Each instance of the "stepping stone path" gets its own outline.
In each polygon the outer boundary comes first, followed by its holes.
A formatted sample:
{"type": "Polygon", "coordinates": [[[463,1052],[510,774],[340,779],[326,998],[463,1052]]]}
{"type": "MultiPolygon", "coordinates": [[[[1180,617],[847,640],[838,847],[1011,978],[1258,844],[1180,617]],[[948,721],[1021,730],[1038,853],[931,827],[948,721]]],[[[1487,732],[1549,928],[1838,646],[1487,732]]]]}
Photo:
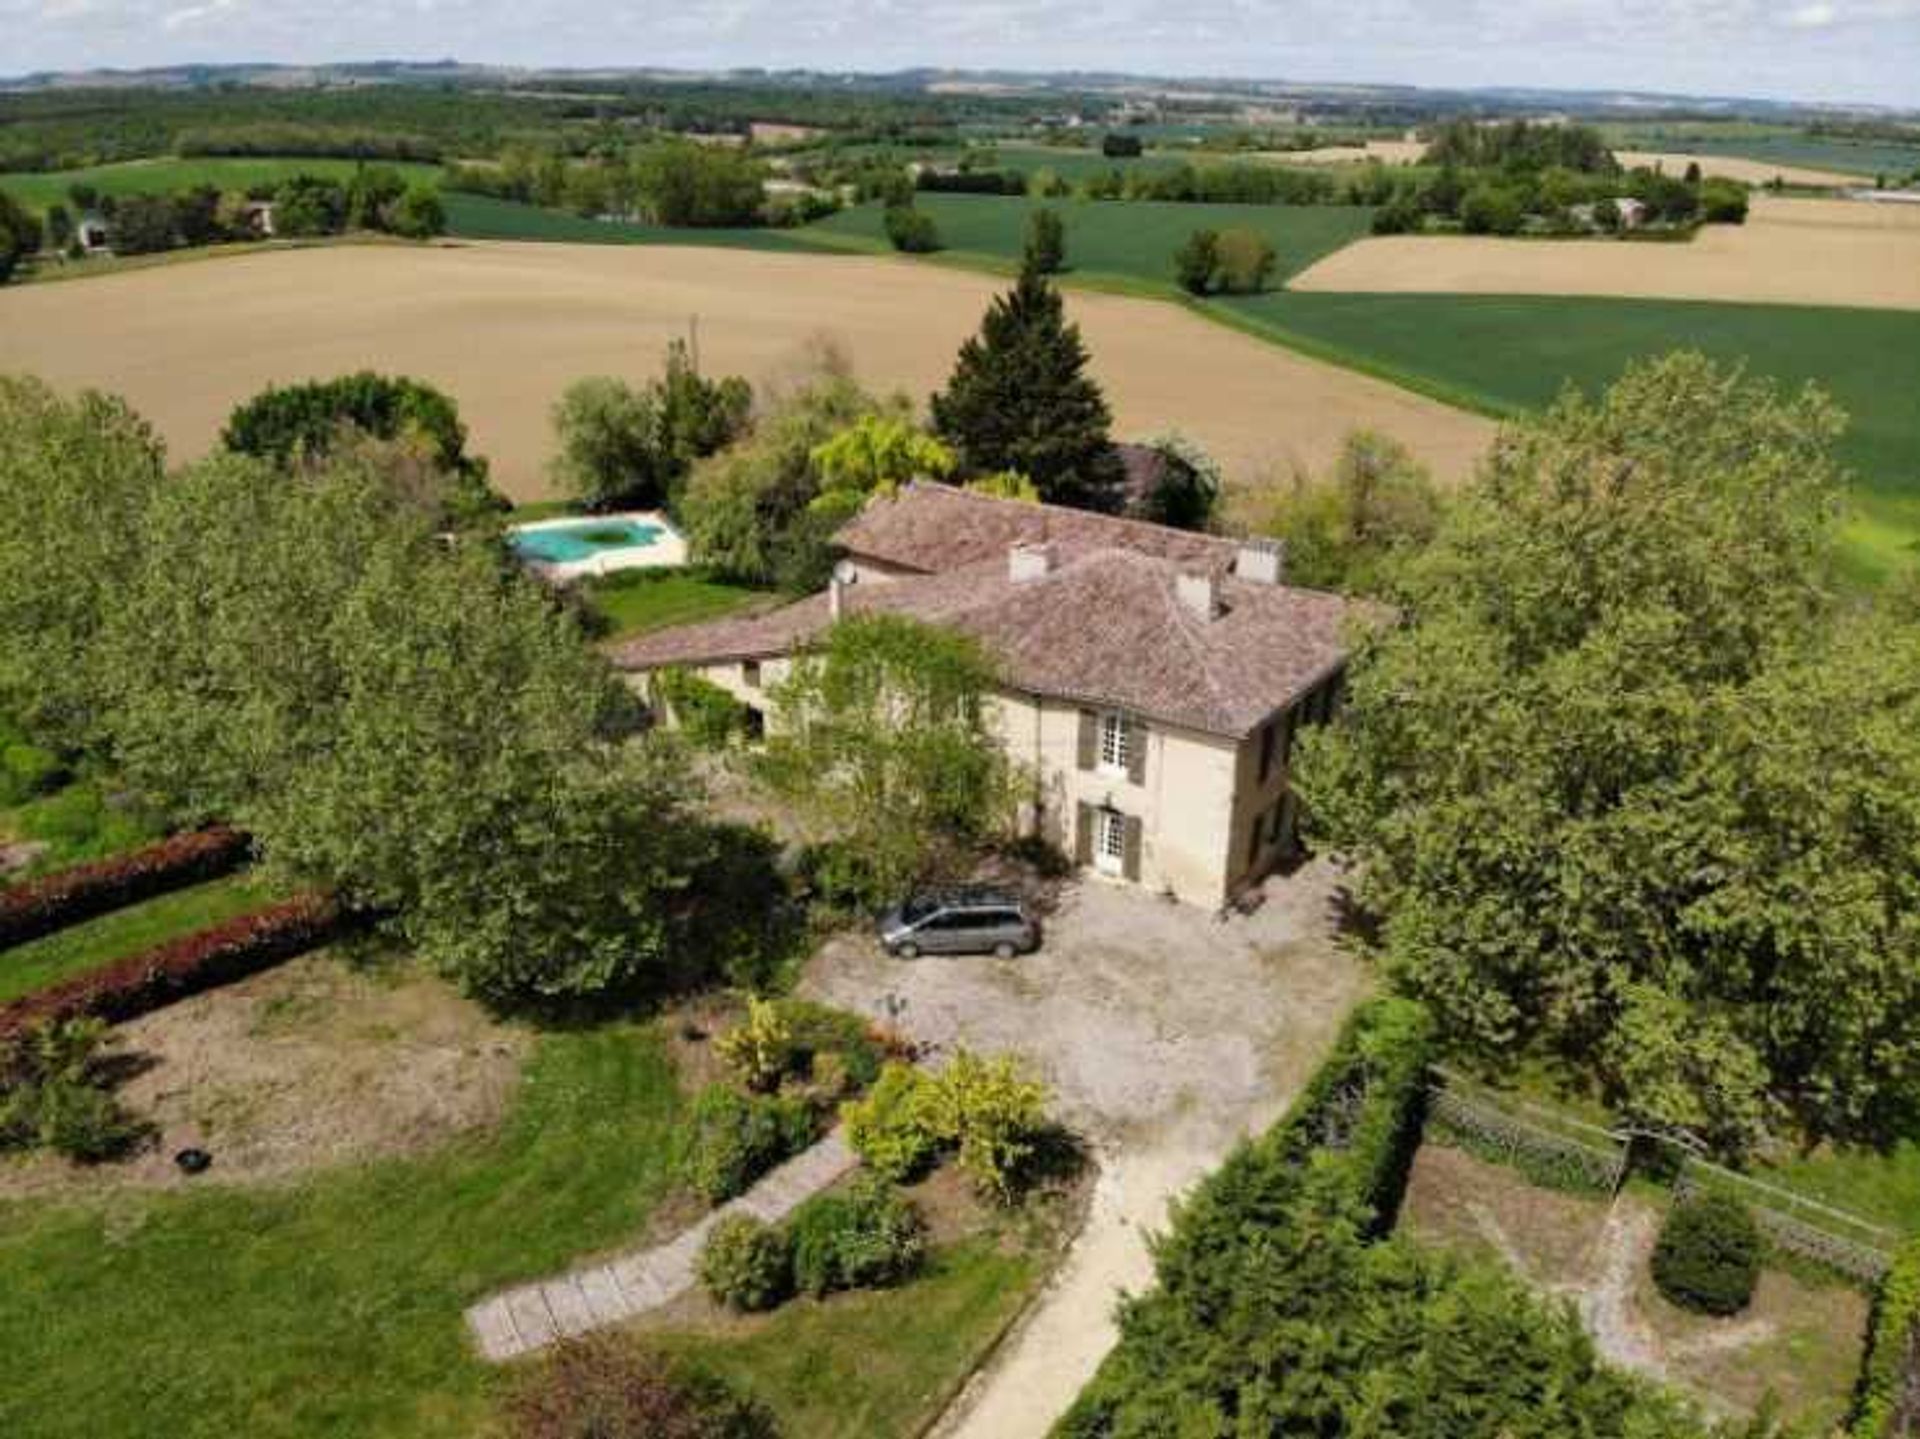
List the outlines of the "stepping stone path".
{"type": "Polygon", "coordinates": [[[766,1175],[746,1193],[725,1204],[667,1243],[645,1250],[633,1251],[554,1278],[524,1285],[490,1297],[467,1310],[466,1319],[482,1357],[499,1363],[540,1350],[564,1338],[630,1320],[677,1299],[696,1284],[698,1256],[712,1228],[725,1217],[742,1213],[772,1224],[856,1167],[858,1160],[837,1131],[766,1175]]]}

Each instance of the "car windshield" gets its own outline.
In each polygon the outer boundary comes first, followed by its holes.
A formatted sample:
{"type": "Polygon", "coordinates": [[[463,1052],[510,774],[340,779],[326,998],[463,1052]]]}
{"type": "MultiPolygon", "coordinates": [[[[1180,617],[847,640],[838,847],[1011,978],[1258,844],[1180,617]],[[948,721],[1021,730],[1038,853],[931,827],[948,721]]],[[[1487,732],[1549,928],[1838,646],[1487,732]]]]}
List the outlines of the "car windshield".
{"type": "Polygon", "coordinates": [[[928,916],[941,907],[941,901],[929,896],[916,896],[907,900],[901,907],[901,917],[908,922],[915,922],[928,916]]]}

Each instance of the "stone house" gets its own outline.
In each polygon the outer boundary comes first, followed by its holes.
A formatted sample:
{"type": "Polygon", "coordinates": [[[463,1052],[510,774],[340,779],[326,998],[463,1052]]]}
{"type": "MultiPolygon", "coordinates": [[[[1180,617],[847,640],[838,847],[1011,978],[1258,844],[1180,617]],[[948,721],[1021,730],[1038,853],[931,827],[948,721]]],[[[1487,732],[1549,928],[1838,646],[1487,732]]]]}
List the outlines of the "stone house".
{"type": "Polygon", "coordinates": [[[836,535],[844,554],[828,591],[765,613],[657,631],[620,646],[614,660],[644,693],[648,673],[670,666],[688,669],[725,688],[764,721],[769,691],[786,673],[793,656],[842,615],[893,612],[972,634],[1000,662],[1002,680],[989,720],[1012,755],[1036,780],[1026,822],[1094,873],[1212,908],[1229,902],[1295,852],[1296,807],[1287,785],[1291,744],[1300,727],[1329,718],[1337,701],[1353,623],[1366,621],[1370,607],[1284,583],[1280,548],[1271,542],[1233,540],[1060,507],[992,498],[923,481],[870,504],[836,535]]]}

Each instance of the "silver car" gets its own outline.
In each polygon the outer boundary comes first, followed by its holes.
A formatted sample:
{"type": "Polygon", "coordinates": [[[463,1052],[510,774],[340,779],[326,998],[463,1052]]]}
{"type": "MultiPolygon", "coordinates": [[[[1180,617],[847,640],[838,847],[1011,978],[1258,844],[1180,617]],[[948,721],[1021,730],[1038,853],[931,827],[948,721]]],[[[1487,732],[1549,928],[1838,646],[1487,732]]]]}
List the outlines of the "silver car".
{"type": "Polygon", "coordinates": [[[878,923],[880,942],[890,955],[908,960],[923,954],[991,953],[1004,959],[1036,949],[1040,941],[1039,925],[1017,895],[1001,889],[973,889],[920,892],[882,916],[878,923]]]}

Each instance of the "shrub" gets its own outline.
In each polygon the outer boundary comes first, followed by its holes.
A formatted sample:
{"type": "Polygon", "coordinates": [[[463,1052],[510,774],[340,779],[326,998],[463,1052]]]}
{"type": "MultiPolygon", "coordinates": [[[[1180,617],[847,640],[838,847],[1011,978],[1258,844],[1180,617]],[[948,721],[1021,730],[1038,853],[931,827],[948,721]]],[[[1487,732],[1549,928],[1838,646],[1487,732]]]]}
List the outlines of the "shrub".
{"type": "Polygon", "coordinates": [[[712,1229],[700,1254],[699,1267],[700,1280],[711,1297],[732,1308],[749,1311],[772,1309],[792,1293],[793,1261],[790,1241],[786,1233],[746,1214],[736,1214],[723,1217],[712,1229]]]}
{"type": "Polygon", "coordinates": [[[810,1001],[788,998],[778,1002],[778,1010],[789,1030],[794,1064],[810,1073],[817,1084],[826,1082],[821,1066],[837,1064],[847,1081],[853,1088],[866,1089],[879,1077],[887,1048],[862,1016],[810,1001]]]}
{"type": "Polygon", "coordinates": [[[0,1039],[0,1147],[48,1148],[74,1159],[91,1162],[109,1158],[123,1151],[138,1133],[139,1126],[122,1110],[104,1083],[102,1060],[107,1043],[106,1026],[91,1020],[68,1020],[44,1024],[0,1039]]]}
{"type": "Polygon", "coordinates": [[[762,1174],[812,1143],[818,1128],[814,1110],[801,1100],[778,1096],[744,1095],[724,1085],[709,1085],[695,1101],[682,1168],[686,1182],[711,1203],[720,1203],[743,1192],[762,1174]]]}
{"type": "Polygon", "coordinates": [[[1254,294],[1264,289],[1275,266],[1276,256],[1273,246],[1259,232],[1243,227],[1231,227],[1219,233],[1215,247],[1215,277],[1218,288],[1227,293],[1254,294]]]}
{"type": "Polygon", "coordinates": [[[767,1092],[777,1089],[795,1060],[791,1028],[776,1003],[758,998],[749,998],[747,1016],[743,1021],[719,1036],[715,1043],[716,1050],[741,1081],[752,1090],[767,1092]]]}
{"type": "Polygon", "coordinates": [[[1217,265],[1219,236],[1215,230],[1199,229],[1193,232],[1173,256],[1177,281],[1188,293],[1198,296],[1205,296],[1212,286],[1217,265]]]}
{"type": "Polygon", "coordinates": [[[907,253],[931,253],[941,248],[937,227],[931,216],[911,206],[891,206],[885,211],[884,220],[885,233],[896,250],[907,253]]]}
{"type": "Polygon", "coordinates": [[[919,1176],[931,1165],[942,1144],[933,1122],[931,1093],[934,1081],[909,1063],[891,1062],[885,1065],[866,1096],[841,1106],[848,1144],[874,1174],[893,1182],[904,1182],[919,1176]]]}
{"type": "Polygon", "coordinates": [[[876,1176],[865,1176],[848,1194],[819,1195],[802,1204],[789,1221],[794,1285],[799,1292],[816,1297],[838,1290],[888,1286],[902,1281],[917,1270],[925,1254],[925,1231],[915,1207],[876,1176]]]}
{"type": "Polygon", "coordinates": [[[732,1392],[716,1375],[673,1362],[623,1336],[599,1334],[565,1340],[539,1364],[520,1371],[506,1397],[504,1408],[508,1431],[515,1439],[774,1439],[777,1429],[766,1409],[732,1392]]]}
{"type": "Polygon", "coordinates": [[[226,827],[177,835],[127,855],[78,866],[0,891],[0,946],[16,945],[99,914],[228,873],[244,862],[250,843],[245,835],[226,827]]]}
{"type": "Polygon", "coordinates": [[[65,773],[65,768],[58,756],[45,748],[21,741],[7,744],[0,751],[0,805],[16,805],[52,789],[65,773]]]}
{"type": "Polygon", "coordinates": [[[1855,1439],[1909,1439],[1920,1427],[1920,1240],[1910,1241],[1897,1256],[1876,1297],[1870,1338],[1857,1391],[1858,1401],[1851,1433],[1855,1439]]]}
{"type": "Polygon", "coordinates": [[[325,896],[305,895],[218,924],[45,988],[0,1008],[0,1037],[49,1021],[89,1015],[116,1022],[257,972],[327,941],[343,930],[343,916],[338,906],[325,896]]]}
{"type": "Polygon", "coordinates": [[[1689,1197],[1671,1208],[1652,1255],[1652,1274],[1661,1292],[1678,1306],[1722,1317],[1742,1311],[1751,1301],[1765,1247],[1750,1210],[1733,1198],[1709,1193],[1689,1197]]]}
{"type": "Polygon", "coordinates": [[[1000,1202],[1011,1202],[1026,1184],[1048,1122],[1045,1110],[1048,1094],[1045,1086],[1022,1075],[1010,1055],[985,1060],[962,1048],[934,1080],[928,1105],[933,1131],[941,1141],[957,1146],[959,1165],[981,1192],[1000,1202]]]}
{"type": "Polygon", "coordinates": [[[654,696],[694,746],[708,750],[724,749],[745,737],[749,731],[749,708],[721,686],[683,668],[667,667],[653,675],[654,696]]]}

